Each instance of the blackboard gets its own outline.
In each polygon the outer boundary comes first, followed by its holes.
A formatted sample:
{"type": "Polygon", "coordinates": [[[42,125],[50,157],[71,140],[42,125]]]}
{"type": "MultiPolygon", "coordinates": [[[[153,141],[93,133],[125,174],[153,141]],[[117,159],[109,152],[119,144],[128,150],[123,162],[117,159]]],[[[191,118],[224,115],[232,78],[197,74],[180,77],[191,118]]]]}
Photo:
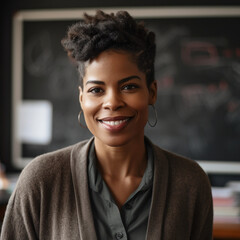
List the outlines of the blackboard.
{"type": "MultiPolygon", "coordinates": [[[[156,78],[158,85],[158,98],[156,106],[159,121],[154,129],[146,125],[146,135],[150,137],[154,143],[164,148],[197,160],[233,162],[240,162],[240,37],[239,32],[240,18],[240,12],[239,16],[225,17],[217,16],[179,17],[139,18],[144,20],[148,28],[153,29],[157,36],[156,78]]],[[[29,144],[21,144],[21,153],[23,158],[32,158],[40,154],[58,149],[75,143],[91,136],[87,129],[82,128],[78,125],[77,116],[80,109],[78,98],[78,75],[76,70],[69,60],[60,43],[66,32],[68,26],[74,23],[74,20],[56,20],[32,21],[24,21],[23,36],[22,89],[22,100],[49,100],[53,106],[52,138],[51,143],[45,145],[29,144]]],[[[149,115],[150,121],[154,121],[152,114],[149,115]]]]}
{"type": "Polygon", "coordinates": [[[79,84],[77,71],[66,55],[60,42],[64,36],[68,25],[74,23],[71,21],[47,21],[43,22],[27,22],[24,27],[24,47],[23,94],[23,100],[46,100],[51,102],[53,107],[53,112],[52,139],[50,144],[44,145],[23,144],[22,147],[23,157],[31,158],[44,152],[52,151],[61,147],[69,145],[90,137],[90,133],[85,129],[80,127],[78,123],[77,118],[80,108],[78,97],[78,88],[79,84]]]}

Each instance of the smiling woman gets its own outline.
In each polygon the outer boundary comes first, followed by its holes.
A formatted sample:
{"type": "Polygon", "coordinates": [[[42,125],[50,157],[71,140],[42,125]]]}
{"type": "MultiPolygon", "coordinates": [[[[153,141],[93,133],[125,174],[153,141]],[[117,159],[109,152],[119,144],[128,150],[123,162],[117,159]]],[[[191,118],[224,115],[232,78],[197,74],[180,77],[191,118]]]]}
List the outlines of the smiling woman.
{"type": "Polygon", "coordinates": [[[212,200],[210,184],[206,175],[196,162],[162,149],[152,143],[144,134],[144,128],[148,121],[148,107],[153,106],[157,98],[157,86],[154,77],[154,63],[156,47],[154,33],[145,28],[143,23],[138,23],[125,11],[109,14],[97,10],[95,17],[85,14],[84,22],[76,23],[68,29],[67,36],[61,41],[69,56],[77,65],[80,78],[79,95],[80,106],[84,114],[87,126],[93,135],[91,139],[38,157],[34,160],[23,170],[14,193],[9,201],[3,225],[1,239],[7,240],[18,239],[53,239],[93,240],[100,239],[158,240],[157,239],[204,240],[212,238],[212,200]]]}
{"type": "MultiPolygon", "coordinates": [[[[154,81],[147,88],[146,76],[138,67],[132,59],[132,54],[124,51],[108,50],[103,52],[96,58],[89,62],[86,68],[83,80],[83,90],[80,86],[80,103],[84,113],[86,122],[89,129],[95,137],[95,142],[96,152],[100,148],[102,152],[105,147],[112,146],[124,146],[130,149],[135,145],[144,149],[144,128],[147,122],[148,116],[148,105],[156,102],[156,82],[154,81]],[[101,147],[97,147],[100,143],[101,147]]],[[[124,152],[130,152],[127,148],[124,152]]]]}

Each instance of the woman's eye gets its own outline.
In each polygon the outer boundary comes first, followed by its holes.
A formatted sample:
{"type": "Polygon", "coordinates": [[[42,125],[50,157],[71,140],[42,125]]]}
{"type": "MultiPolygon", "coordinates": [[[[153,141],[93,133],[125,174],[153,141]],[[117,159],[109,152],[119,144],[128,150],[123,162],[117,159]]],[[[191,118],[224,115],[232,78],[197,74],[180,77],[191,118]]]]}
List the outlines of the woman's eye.
{"type": "Polygon", "coordinates": [[[138,88],[138,86],[134,84],[130,84],[123,86],[122,90],[123,89],[124,90],[133,90],[137,88],[138,88]]]}
{"type": "Polygon", "coordinates": [[[87,91],[94,94],[102,93],[104,91],[100,88],[92,88],[87,91]]]}

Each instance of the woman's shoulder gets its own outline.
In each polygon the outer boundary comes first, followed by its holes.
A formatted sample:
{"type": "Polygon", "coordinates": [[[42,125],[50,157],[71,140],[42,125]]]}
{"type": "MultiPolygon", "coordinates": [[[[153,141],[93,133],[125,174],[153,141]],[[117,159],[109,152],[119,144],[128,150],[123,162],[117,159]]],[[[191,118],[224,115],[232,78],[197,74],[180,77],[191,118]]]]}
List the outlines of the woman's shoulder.
{"type": "Polygon", "coordinates": [[[192,201],[198,201],[207,203],[211,203],[212,199],[211,194],[211,184],[208,175],[196,161],[191,159],[169,151],[162,149],[154,145],[155,157],[156,155],[155,162],[158,169],[155,169],[155,172],[159,180],[159,178],[163,179],[169,188],[170,193],[180,193],[175,197],[179,199],[191,198],[192,201]],[[160,174],[163,177],[159,177],[160,174]]]}
{"type": "Polygon", "coordinates": [[[154,150],[156,158],[156,161],[158,161],[160,166],[162,163],[167,165],[169,173],[172,177],[173,178],[177,180],[177,181],[186,182],[186,184],[191,184],[191,183],[196,186],[196,184],[204,183],[204,181],[206,185],[209,185],[209,179],[206,172],[204,171],[197,161],[182,155],[160,148],[159,146],[153,145],[154,150]]]}
{"type": "Polygon", "coordinates": [[[185,156],[182,155],[175,152],[170,151],[165,149],[163,149],[159,147],[157,147],[159,152],[160,151],[161,151],[169,161],[171,165],[177,169],[175,170],[180,169],[182,172],[185,168],[186,171],[192,170],[191,171],[195,170],[199,170],[201,171],[203,170],[197,162],[189,157],[185,156]]]}
{"type": "Polygon", "coordinates": [[[82,147],[86,145],[89,140],[85,140],[70,146],[59,149],[51,152],[45,153],[36,157],[32,160],[28,164],[22,171],[19,178],[19,183],[24,186],[26,185],[31,185],[37,183],[44,182],[48,182],[54,180],[58,178],[68,178],[71,174],[71,169],[70,164],[72,156],[75,152],[81,151],[82,147]]]}

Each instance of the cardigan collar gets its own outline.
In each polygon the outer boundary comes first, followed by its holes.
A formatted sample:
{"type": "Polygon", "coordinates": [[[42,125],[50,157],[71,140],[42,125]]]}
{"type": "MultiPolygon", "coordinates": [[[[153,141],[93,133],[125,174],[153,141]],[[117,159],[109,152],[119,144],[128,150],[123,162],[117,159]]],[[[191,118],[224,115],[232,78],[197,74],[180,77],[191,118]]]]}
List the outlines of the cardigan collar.
{"type": "MultiPolygon", "coordinates": [[[[72,151],[71,156],[71,167],[72,177],[76,200],[79,229],[81,240],[91,239],[92,240],[97,240],[97,238],[94,226],[94,222],[92,213],[88,187],[87,162],[89,149],[94,138],[93,136],[91,139],[79,143],[75,145],[72,151]]],[[[152,146],[154,158],[154,173],[153,188],[152,201],[150,209],[146,240],[157,240],[162,239],[161,237],[163,222],[164,212],[166,201],[167,190],[168,180],[168,161],[164,154],[162,150],[153,144],[151,142],[146,136],[145,139],[152,146]]]]}
{"type": "Polygon", "coordinates": [[[89,139],[91,140],[81,142],[74,147],[71,154],[71,166],[72,178],[75,194],[76,203],[80,237],[81,240],[91,239],[92,240],[97,240],[92,213],[88,187],[87,164],[87,159],[90,146],[94,138],[89,139]]]}
{"type": "Polygon", "coordinates": [[[169,173],[169,163],[164,153],[160,148],[153,144],[152,144],[150,140],[148,140],[149,142],[152,146],[154,154],[154,177],[153,186],[152,201],[150,209],[148,225],[147,232],[146,240],[159,240],[163,239],[162,235],[164,222],[165,209],[167,194],[168,181],[169,173]]]}

